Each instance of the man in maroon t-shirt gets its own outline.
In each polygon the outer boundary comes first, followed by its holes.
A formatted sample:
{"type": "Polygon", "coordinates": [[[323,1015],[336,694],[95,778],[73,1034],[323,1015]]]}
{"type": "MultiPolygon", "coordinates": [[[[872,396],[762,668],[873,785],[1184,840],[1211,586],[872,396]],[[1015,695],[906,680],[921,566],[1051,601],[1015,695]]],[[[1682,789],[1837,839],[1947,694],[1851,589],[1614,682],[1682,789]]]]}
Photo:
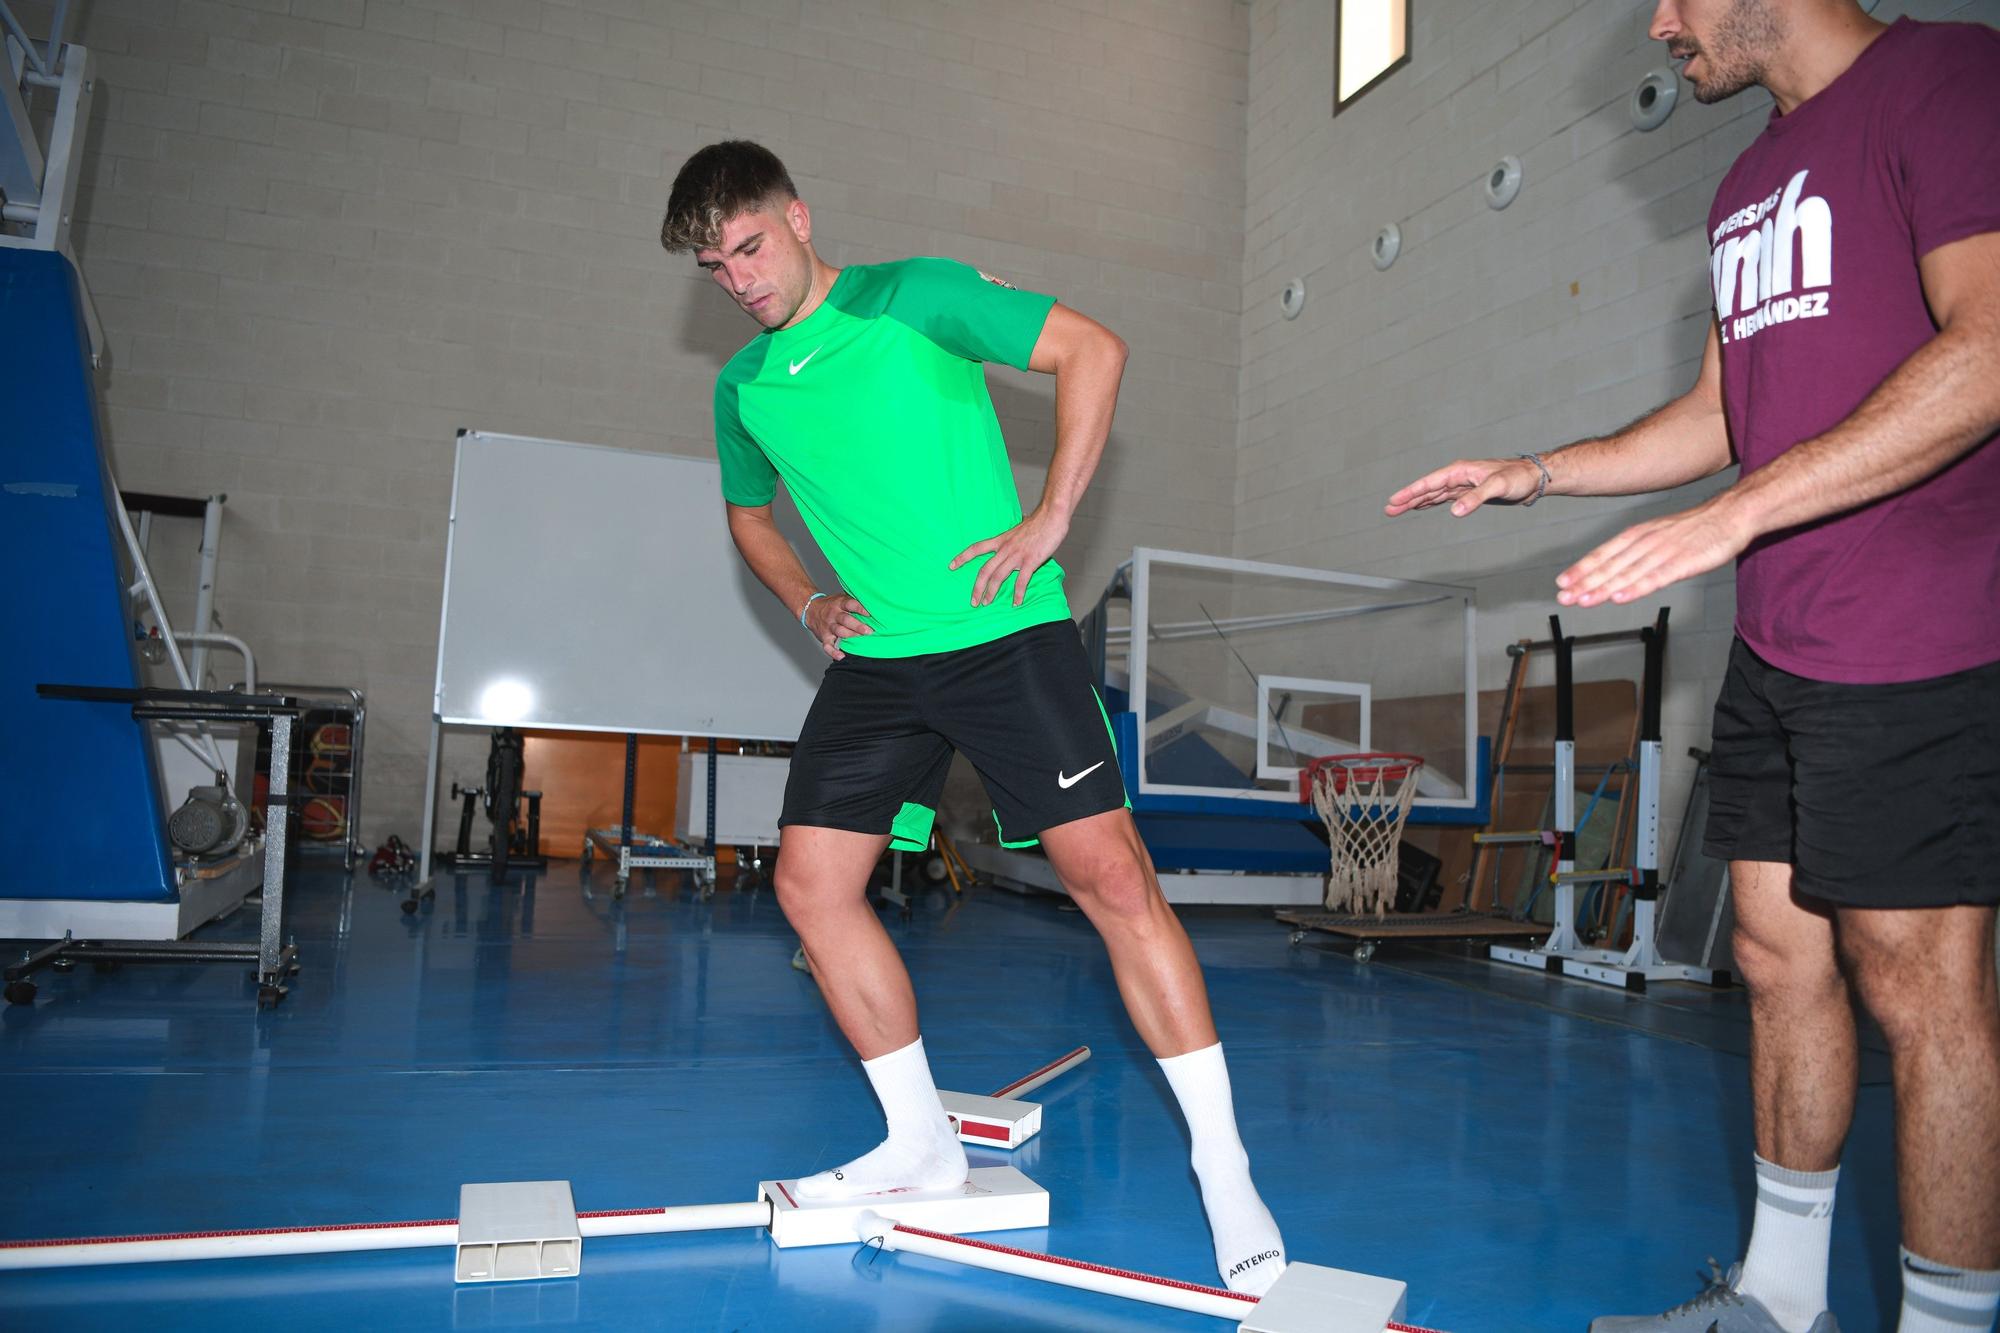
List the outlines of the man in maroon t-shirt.
{"type": "Polygon", "coordinates": [[[1903,1247],[1902,1333],[1990,1329],[2000,1297],[2000,1013],[1994,961],[1995,902],[2000,902],[2000,88],[2000,32],[1973,24],[1876,23],[1852,0],[1661,0],[1652,23],[1703,103],[1761,85],[1777,102],[1767,127],[1724,177],[1706,227],[1715,315],[1698,379],[1691,391],[1620,431],[1537,456],[1453,462],[1395,493],[1388,514],[1447,503],[1461,517],[1489,502],[1531,505],[1545,494],[1600,495],[1664,491],[1740,464],[1740,479],[1700,505],[1628,528],[1558,576],[1557,602],[1580,607],[1625,603],[1737,559],[1737,634],[1715,715],[1709,853],[1729,859],[1736,898],[1735,953],[1751,992],[1757,1199],[1745,1260],[1688,1304],[1658,1316],[1598,1319],[1593,1333],[1835,1333],[1826,1280],[1834,1188],[1858,1083],[1853,994],[1882,1026],[1892,1054],[1903,1247]]]}

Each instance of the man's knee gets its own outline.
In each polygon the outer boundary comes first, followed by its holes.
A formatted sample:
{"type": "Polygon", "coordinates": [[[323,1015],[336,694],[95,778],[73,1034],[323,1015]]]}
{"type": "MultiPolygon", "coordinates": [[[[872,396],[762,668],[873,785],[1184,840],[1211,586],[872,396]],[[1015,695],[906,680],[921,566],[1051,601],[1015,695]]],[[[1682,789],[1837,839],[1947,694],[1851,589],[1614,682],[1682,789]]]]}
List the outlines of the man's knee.
{"type": "Polygon", "coordinates": [[[1732,952],[1739,972],[1750,991],[1758,997],[1803,996],[1818,995],[1843,989],[1843,979],[1835,956],[1827,940],[1812,938],[1800,932],[1762,931],[1738,921],[1732,936],[1732,952]]]}
{"type": "Polygon", "coordinates": [[[1831,915],[1793,893],[1790,868],[1766,863],[1734,862],[1731,869],[1736,891],[1736,915],[1731,944],[1737,968],[1755,998],[1780,1000],[1793,998],[1816,1003],[1845,987],[1834,947],[1831,915]]]}
{"type": "Polygon", "coordinates": [[[1842,912],[1840,927],[1841,957],[1859,995],[1892,1046],[1917,1040],[1938,1029],[1959,1029],[1977,1008],[1992,1006],[1991,946],[1969,933],[1965,914],[1948,909],[1849,909],[1842,912]]]}
{"type": "Polygon", "coordinates": [[[1156,893],[1145,863],[1121,846],[1093,858],[1072,877],[1074,882],[1065,881],[1065,886],[1080,905],[1099,913],[1122,917],[1139,917],[1151,911],[1156,893]]]}

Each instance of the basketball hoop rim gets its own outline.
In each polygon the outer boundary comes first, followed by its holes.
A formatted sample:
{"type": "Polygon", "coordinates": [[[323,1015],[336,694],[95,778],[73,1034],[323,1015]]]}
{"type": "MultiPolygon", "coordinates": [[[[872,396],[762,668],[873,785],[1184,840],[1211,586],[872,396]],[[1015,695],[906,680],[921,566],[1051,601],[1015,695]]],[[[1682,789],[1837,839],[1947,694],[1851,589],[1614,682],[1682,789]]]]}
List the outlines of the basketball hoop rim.
{"type": "Polygon", "coordinates": [[[1300,771],[1300,801],[1310,804],[1318,773],[1324,770],[1334,770],[1334,796],[1343,795],[1349,780],[1366,783],[1381,780],[1400,782],[1426,762],[1421,755],[1391,752],[1360,752],[1326,756],[1315,759],[1300,771]]]}

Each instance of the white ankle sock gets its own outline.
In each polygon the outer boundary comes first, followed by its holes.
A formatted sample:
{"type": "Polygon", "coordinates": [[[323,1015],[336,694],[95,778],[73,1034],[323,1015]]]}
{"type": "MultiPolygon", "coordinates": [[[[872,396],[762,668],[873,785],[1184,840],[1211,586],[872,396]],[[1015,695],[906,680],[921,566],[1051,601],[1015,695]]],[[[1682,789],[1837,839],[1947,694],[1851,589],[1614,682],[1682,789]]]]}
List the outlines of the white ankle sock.
{"type": "Polygon", "coordinates": [[[1231,1291],[1262,1296],[1285,1267],[1285,1250],[1277,1225],[1255,1189],[1235,1119],[1230,1082],[1222,1046],[1218,1044],[1158,1061],[1178,1100],[1192,1138],[1191,1162],[1198,1178],[1213,1240],[1218,1270],[1231,1291]]]}
{"type": "Polygon", "coordinates": [[[1834,1200],[1839,1168],[1821,1172],[1793,1171],[1754,1155],[1758,1192],[1750,1241],[1735,1290],[1757,1298],[1788,1333],[1805,1333],[1828,1306],[1827,1279],[1834,1200]]]}
{"type": "Polygon", "coordinates": [[[1986,1333],[1994,1327],[1996,1313],[2000,1313],[2000,1270],[1967,1270],[1926,1259],[1904,1248],[1900,1251],[1904,1287],[1899,1333],[1986,1333]]]}
{"type": "Polygon", "coordinates": [[[967,1159],[940,1101],[920,1038],[905,1047],[862,1063],[885,1114],[888,1132],[886,1140],[872,1151],[840,1167],[798,1181],[798,1193],[802,1199],[825,1200],[896,1191],[944,1189],[962,1183],[967,1177],[967,1159]]]}

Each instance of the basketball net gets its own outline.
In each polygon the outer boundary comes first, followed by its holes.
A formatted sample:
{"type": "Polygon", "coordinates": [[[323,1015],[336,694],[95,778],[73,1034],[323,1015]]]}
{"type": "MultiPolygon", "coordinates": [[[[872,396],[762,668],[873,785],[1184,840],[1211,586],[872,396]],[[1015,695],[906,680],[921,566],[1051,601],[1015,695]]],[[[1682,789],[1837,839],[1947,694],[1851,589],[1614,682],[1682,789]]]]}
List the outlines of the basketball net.
{"type": "Polygon", "coordinates": [[[1301,774],[1301,786],[1327,827],[1331,858],[1324,905],[1329,911],[1382,916],[1393,905],[1398,885],[1400,834],[1412,805],[1423,758],[1404,754],[1358,753],[1317,759],[1301,774]]]}

